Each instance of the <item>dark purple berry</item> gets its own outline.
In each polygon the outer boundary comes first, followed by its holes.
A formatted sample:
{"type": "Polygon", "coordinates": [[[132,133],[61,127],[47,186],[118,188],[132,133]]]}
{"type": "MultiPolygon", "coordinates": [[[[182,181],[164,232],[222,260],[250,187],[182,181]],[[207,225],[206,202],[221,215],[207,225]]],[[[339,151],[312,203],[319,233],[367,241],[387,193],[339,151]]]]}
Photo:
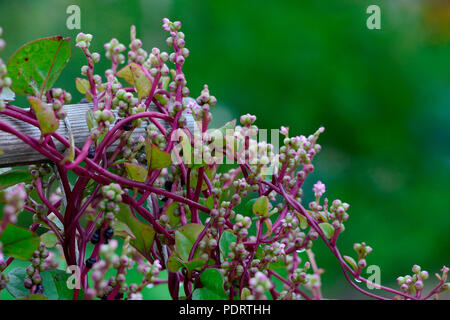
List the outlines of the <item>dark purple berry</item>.
{"type": "Polygon", "coordinates": [[[86,98],[82,98],[80,101],[81,105],[83,103],[89,103],[89,100],[86,98]]]}
{"type": "Polygon", "coordinates": [[[115,295],[115,299],[116,299],[120,300],[123,299],[124,294],[122,292],[118,292],[116,296],[115,295]]]}
{"type": "Polygon", "coordinates": [[[38,294],[42,294],[44,291],[44,286],[43,288],[42,284],[38,284],[36,288],[36,289],[35,293],[38,294]]]}
{"type": "Polygon", "coordinates": [[[95,154],[95,147],[93,146],[92,145],[89,149],[87,157],[91,159],[94,158],[95,154]]]}
{"type": "Polygon", "coordinates": [[[133,127],[132,121],[129,121],[125,123],[122,127],[123,130],[126,131],[130,131],[133,127]]]}
{"type": "Polygon", "coordinates": [[[113,229],[111,228],[109,228],[105,230],[104,235],[107,240],[111,239],[113,237],[114,233],[113,229]]]}
{"type": "Polygon", "coordinates": [[[96,262],[96,259],[93,257],[91,257],[87,259],[86,262],[86,267],[90,269],[96,262]]]}
{"type": "Polygon", "coordinates": [[[93,234],[91,238],[91,243],[93,244],[97,244],[99,242],[100,238],[100,231],[98,228],[93,234]]]}
{"type": "Polygon", "coordinates": [[[167,191],[171,191],[173,182],[169,180],[166,180],[164,186],[167,191]]]}

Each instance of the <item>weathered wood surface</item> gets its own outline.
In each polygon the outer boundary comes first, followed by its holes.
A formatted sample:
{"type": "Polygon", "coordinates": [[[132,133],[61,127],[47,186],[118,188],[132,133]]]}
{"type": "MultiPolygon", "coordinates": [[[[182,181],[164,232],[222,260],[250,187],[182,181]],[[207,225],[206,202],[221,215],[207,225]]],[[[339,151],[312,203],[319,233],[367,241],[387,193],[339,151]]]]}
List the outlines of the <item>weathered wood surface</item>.
{"type": "MultiPolygon", "coordinates": [[[[0,167],[9,167],[37,163],[47,161],[45,157],[31,147],[15,136],[0,130],[0,149],[4,152],[0,157],[0,167]]],[[[75,144],[80,150],[90,134],[86,122],[86,113],[92,106],[92,104],[75,104],[63,106],[67,114],[67,118],[74,136],[75,144]]],[[[6,115],[0,114],[0,121],[8,124],[17,130],[38,140],[41,136],[40,129],[34,126],[15,119],[6,115]]],[[[68,129],[64,121],[61,119],[59,129],[56,131],[63,136],[68,137],[68,129]]],[[[140,128],[136,128],[131,137],[137,137],[145,134],[145,123],[140,128]]],[[[184,113],[188,123],[188,128],[192,130],[194,124],[192,115],[184,113]]],[[[66,147],[58,141],[54,139],[57,150],[61,152],[65,151],[66,147]]],[[[168,129],[170,128],[165,121],[157,119],[168,129]]],[[[150,111],[157,111],[156,106],[150,105],[150,111]]],[[[117,142],[109,148],[112,149],[119,143],[117,142]]],[[[116,113],[116,119],[118,118],[116,113]]]]}

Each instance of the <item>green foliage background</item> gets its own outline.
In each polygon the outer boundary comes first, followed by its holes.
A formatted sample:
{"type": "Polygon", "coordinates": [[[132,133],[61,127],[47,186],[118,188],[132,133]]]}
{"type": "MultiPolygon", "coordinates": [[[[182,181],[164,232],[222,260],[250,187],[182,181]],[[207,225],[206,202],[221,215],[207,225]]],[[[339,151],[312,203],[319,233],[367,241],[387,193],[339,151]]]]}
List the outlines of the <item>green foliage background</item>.
{"type": "MultiPolygon", "coordinates": [[[[247,1],[151,0],[32,0],[12,1],[0,0],[0,24],[3,28],[7,47],[1,54],[5,60],[21,45],[36,38],[59,34],[74,38],[78,31],[66,29],[66,6],[77,3],[81,9],[81,31],[92,33],[94,37],[92,48],[104,54],[103,44],[114,37],[127,44],[130,25],[135,24],[147,50],[155,46],[165,50],[165,34],[161,28],[161,19],[166,16],[182,21],[188,49],[192,52],[184,67],[192,97],[198,95],[205,82],[219,101],[214,111],[216,125],[246,113],[257,114],[259,127],[271,129],[289,125],[291,134],[310,134],[322,125],[327,128],[321,139],[323,150],[317,158],[316,169],[305,188],[305,203],[311,199],[310,187],[318,178],[327,184],[327,197],[341,199],[352,204],[346,232],[339,239],[342,253],[351,255],[353,242],[365,241],[375,249],[367,263],[381,266],[381,283],[389,285],[397,276],[409,273],[412,265],[418,263],[433,274],[450,261],[450,216],[448,206],[450,191],[450,13],[450,4],[444,0],[412,1],[365,0],[291,1],[247,1]],[[371,4],[379,4],[382,14],[382,30],[368,30],[366,26],[366,7],[371,4]]],[[[318,264],[326,270],[323,276],[325,296],[331,298],[362,298],[344,280],[337,262],[318,240],[316,248],[318,264]]],[[[81,98],[76,92],[74,80],[85,60],[72,41],[72,59],[55,85],[74,93],[75,101],[81,98]]],[[[146,294],[146,298],[168,298],[166,291],[151,289],[146,294]]],[[[108,66],[103,58],[100,68],[108,66]]],[[[19,98],[17,103],[25,103],[25,99],[19,98]]]]}

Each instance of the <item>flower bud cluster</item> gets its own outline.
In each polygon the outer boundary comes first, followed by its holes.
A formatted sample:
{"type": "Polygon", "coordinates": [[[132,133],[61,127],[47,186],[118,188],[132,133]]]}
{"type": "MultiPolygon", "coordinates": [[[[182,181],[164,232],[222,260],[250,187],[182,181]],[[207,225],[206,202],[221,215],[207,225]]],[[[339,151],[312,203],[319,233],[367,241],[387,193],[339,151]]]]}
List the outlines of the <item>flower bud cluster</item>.
{"type": "Polygon", "coordinates": [[[103,199],[99,203],[99,207],[104,213],[103,220],[98,222],[98,225],[102,225],[105,221],[109,226],[113,227],[115,223],[115,216],[120,210],[119,204],[122,200],[123,191],[120,185],[115,183],[110,184],[102,187],[102,191],[103,199]]]}
{"type": "Polygon", "coordinates": [[[4,214],[3,219],[13,224],[17,223],[17,216],[23,209],[27,198],[27,194],[23,182],[8,189],[4,196],[5,200],[5,205],[3,209],[4,214]]]}
{"type": "Polygon", "coordinates": [[[411,276],[412,275],[401,276],[397,278],[397,282],[403,292],[411,294],[423,289],[425,280],[428,279],[429,275],[427,271],[420,269],[422,268],[418,265],[414,265],[412,268],[413,275],[411,276]]]}
{"type": "Polygon", "coordinates": [[[367,265],[366,259],[365,259],[367,255],[371,253],[374,250],[364,242],[361,243],[355,243],[353,247],[356,252],[357,252],[358,256],[358,268],[361,269],[365,268],[367,265]]]}
{"type": "Polygon", "coordinates": [[[275,242],[269,245],[265,245],[263,248],[262,258],[260,259],[262,264],[265,264],[274,263],[280,260],[284,260],[285,254],[286,256],[285,249],[285,243],[275,242]]]}
{"type": "Polygon", "coordinates": [[[345,230],[344,222],[348,220],[349,216],[347,212],[350,206],[349,204],[337,199],[333,201],[331,207],[330,205],[329,219],[333,220],[332,224],[335,229],[335,231],[338,227],[341,233],[345,230]]]}
{"type": "Polygon", "coordinates": [[[52,106],[55,113],[58,119],[63,119],[67,116],[67,112],[62,108],[64,104],[69,104],[72,98],[72,97],[70,93],[66,91],[59,88],[56,88],[51,90],[52,102],[52,106]]]}
{"type": "Polygon", "coordinates": [[[240,238],[245,238],[248,234],[248,230],[250,229],[252,222],[250,217],[245,216],[245,217],[240,214],[236,214],[235,219],[236,221],[233,227],[234,234],[235,234],[240,238]]]}
{"type": "Polygon", "coordinates": [[[131,41],[129,45],[128,60],[129,63],[134,62],[140,65],[143,65],[146,60],[148,56],[148,55],[147,51],[142,48],[142,42],[140,39],[136,38],[136,30],[134,26],[132,26],[131,29],[131,41]]]}
{"type": "Polygon", "coordinates": [[[119,89],[116,94],[112,101],[112,108],[113,110],[117,109],[118,111],[118,115],[121,117],[125,117],[129,115],[134,114],[133,109],[137,107],[138,105],[138,99],[134,97],[134,95],[133,94],[122,89],[119,89]]]}
{"type": "Polygon", "coordinates": [[[104,45],[106,52],[105,56],[109,59],[116,63],[121,64],[125,62],[125,57],[123,53],[126,49],[125,45],[121,44],[116,38],[113,38],[112,40],[104,45]]]}
{"type": "Polygon", "coordinates": [[[215,220],[216,221],[218,226],[224,227],[225,225],[226,219],[230,218],[231,219],[235,217],[235,213],[232,209],[232,204],[228,201],[222,201],[219,206],[219,209],[215,209],[211,210],[210,214],[211,218],[215,220]]]}
{"type": "Polygon", "coordinates": [[[272,282],[267,275],[261,272],[257,272],[249,281],[249,286],[251,290],[252,294],[247,297],[247,300],[266,300],[265,292],[266,292],[273,288],[273,284],[272,282]]]}
{"type": "Polygon", "coordinates": [[[40,273],[45,271],[48,264],[46,260],[49,256],[49,253],[46,249],[44,243],[40,243],[39,249],[33,252],[33,256],[31,261],[31,265],[26,268],[26,276],[24,280],[24,284],[25,288],[29,289],[33,289],[35,290],[31,293],[42,294],[44,290],[42,284],[42,277],[40,273]]]}
{"type": "Polygon", "coordinates": [[[316,142],[320,134],[325,130],[321,127],[315,134],[311,135],[307,138],[303,135],[290,138],[286,137],[283,141],[283,145],[280,149],[280,155],[279,159],[282,165],[286,168],[287,172],[290,172],[300,165],[304,165],[303,169],[304,173],[300,178],[305,179],[307,174],[312,172],[314,170],[314,166],[311,164],[314,157],[321,149],[321,146],[318,144],[316,142]]]}
{"type": "Polygon", "coordinates": [[[90,46],[91,42],[93,38],[92,34],[89,34],[79,33],[76,38],[76,47],[78,47],[81,49],[88,49],[90,46]]]}
{"type": "Polygon", "coordinates": [[[287,248],[295,247],[298,250],[312,247],[312,242],[309,238],[305,241],[306,237],[305,233],[299,230],[301,229],[297,228],[295,229],[290,231],[283,237],[281,241],[285,246],[287,248]]]}
{"type": "Polygon", "coordinates": [[[146,128],[146,132],[148,137],[152,143],[153,144],[157,146],[162,151],[165,147],[167,142],[165,137],[157,127],[152,123],[150,123],[146,128]]]}

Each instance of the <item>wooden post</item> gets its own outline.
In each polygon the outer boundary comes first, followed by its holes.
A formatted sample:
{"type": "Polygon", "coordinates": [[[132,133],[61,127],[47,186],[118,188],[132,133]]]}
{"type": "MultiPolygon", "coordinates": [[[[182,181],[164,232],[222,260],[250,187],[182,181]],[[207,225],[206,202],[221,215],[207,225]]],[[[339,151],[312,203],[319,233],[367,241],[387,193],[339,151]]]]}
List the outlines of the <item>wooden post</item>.
{"type": "MultiPolygon", "coordinates": [[[[0,149],[4,152],[0,157],[0,167],[11,167],[15,166],[26,165],[48,161],[48,159],[18,138],[11,134],[0,130],[0,149]]],[[[81,149],[90,133],[86,123],[86,112],[93,107],[91,102],[87,104],[76,104],[63,106],[67,113],[67,117],[75,140],[75,146],[81,149]]],[[[5,115],[0,114],[0,121],[8,124],[17,130],[34,138],[39,139],[41,135],[40,129],[34,126],[5,115]]],[[[68,137],[68,129],[64,120],[61,119],[59,129],[56,131],[63,136],[68,137]]],[[[132,137],[138,138],[141,135],[145,136],[145,125],[133,131],[132,137]]],[[[188,124],[188,128],[193,132],[194,122],[192,115],[186,113],[182,114],[186,117],[188,124]]],[[[62,152],[66,151],[66,147],[58,141],[54,139],[57,150],[62,152]]],[[[157,119],[164,127],[170,131],[170,126],[163,120],[157,119]]],[[[158,111],[155,105],[150,105],[150,111],[158,111]]],[[[117,140],[108,150],[112,149],[118,144],[117,140]]],[[[118,119],[117,113],[113,111],[118,119]]]]}

